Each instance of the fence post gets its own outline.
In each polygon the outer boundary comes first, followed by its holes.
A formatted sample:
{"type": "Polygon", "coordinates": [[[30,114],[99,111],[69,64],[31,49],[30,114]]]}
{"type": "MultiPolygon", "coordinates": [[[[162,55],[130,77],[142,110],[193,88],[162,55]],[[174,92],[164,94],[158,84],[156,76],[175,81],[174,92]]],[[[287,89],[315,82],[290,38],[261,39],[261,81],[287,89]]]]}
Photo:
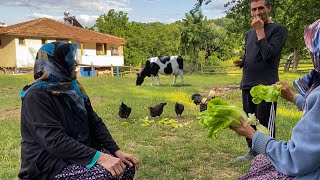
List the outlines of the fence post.
{"type": "Polygon", "coordinates": [[[284,68],[284,72],[288,72],[290,68],[290,66],[292,62],[293,53],[292,53],[288,56],[287,61],[284,68]]]}
{"type": "Polygon", "coordinates": [[[114,68],[112,64],[111,67],[111,76],[114,77],[114,68]]]}

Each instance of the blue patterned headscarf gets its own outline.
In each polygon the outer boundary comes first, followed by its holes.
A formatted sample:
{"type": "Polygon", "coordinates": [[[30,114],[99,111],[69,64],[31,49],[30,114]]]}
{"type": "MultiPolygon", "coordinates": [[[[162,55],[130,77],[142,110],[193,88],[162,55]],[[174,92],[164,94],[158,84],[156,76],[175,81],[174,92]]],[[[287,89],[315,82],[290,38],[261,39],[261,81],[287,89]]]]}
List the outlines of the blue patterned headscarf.
{"type": "Polygon", "coordinates": [[[311,91],[320,85],[320,19],[319,19],[312,24],[306,27],[305,31],[304,32],[304,37],[305,43],[311,57],[314,68],[311,72],[302,77],[297,80],[296,79],[293,83],[298,92],[305,97],[307,97],[311,91]]]}
{"type": "Polygon", "coordinates": [[[24,87],[20,94],[22,99],[30,92],[39,90],[46,91],[54,95],[61,96],[65,99],[66,102],[69,106],[75,113],[79,113],[80,117],[87,118],[87,113],[85,103],[89,102],[89,99],[84,90],[78,81],[72,75],[75,69],[75,57],[77,49],[76,43],[74,44],[63,42],[52,42],[44,45],[40,48],[37,54],[34,66],[34,81],[30,84],[24,87]]]}

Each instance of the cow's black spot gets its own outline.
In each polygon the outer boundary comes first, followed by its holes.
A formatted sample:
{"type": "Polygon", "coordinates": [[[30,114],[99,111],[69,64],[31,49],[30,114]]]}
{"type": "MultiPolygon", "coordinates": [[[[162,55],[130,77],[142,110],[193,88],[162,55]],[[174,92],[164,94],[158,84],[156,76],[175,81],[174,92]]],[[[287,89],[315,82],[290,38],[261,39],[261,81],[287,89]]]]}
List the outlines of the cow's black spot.
{"type": "Polygon", "coordinates": [[[167,64],[165,63],[170,60],[170,56],[158,56],[158,57],[161,63],[162,62],[163,64],[167,64]]]}
{"type": "Polygon", "coordinates": [[[180,55],[179,57],[178,55],[177,62],[179,66],[179,69],[183,70],[183,59],[180,55]]]}
{"type": "Polygon", "coordinates": [[[153,62],[151,64],[151,73],[153,76],[157,76],[157,75],[159,71],[160,67],[157,63],[153,62]]]}
{"type": "Polygon", "coordinates": [[[151,65],[150,61],[146,61],[146,63],[144,67],[142,68],[141,73],[142,78],[146,77],[146,76],[150,77],[151,75],[151,65]]]}
{"type": "Polygon", "coordinates": [[[173,72],[172,65],[171,63],[168,63],[166,67],[164,69],[165,74],[171,74],[173,72]]]}

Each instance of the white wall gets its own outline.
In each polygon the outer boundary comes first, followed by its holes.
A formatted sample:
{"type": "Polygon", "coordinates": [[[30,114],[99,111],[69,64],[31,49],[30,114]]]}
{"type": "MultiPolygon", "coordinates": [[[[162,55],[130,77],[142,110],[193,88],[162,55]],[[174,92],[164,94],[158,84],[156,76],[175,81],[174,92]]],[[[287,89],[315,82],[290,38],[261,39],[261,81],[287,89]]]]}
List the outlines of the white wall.
{"type": "MultiPolygon", "coordinates": [[[[83,55],[94,56],[96,56],[96,43],[84,43],[84,48],[83,46],[84,50],[83,55]]],[[[81,46],[77,47],[80,48],[80,47],[81,46]]]]}
{"type": "MultiPolygon", "coordinates": [[[[40,39],[25,39],[25,43],[24,45],[20,45],[19,42],[19,38],[15,38],[16,54],[17,68],[33,68],[37,52],[41,48],[42,44],[42,40],[40,39]]],[[[54,42],[57,40],[53,39],[50,39],[46,40],[46,43],[54,42]]],[[[80,50],[79,48],[78,51],[80,50]]]]}
{"type": "MultiPolygon", "coordinates": [[[[78,46],[78,51],[77,55],[81,64],[91,65],[91,61],[93,65],[100,66],[124,66],[124,57],[122,56],[118,56],[96,55],[96,43],[85,43],[84,48],[84,54],[85,55],[81,56],[80,43],[75,42],[78,46]]],[[[42,40],[40,39],[25,39],[25,45],[19,45],[19,39],[15,37],[17,68],[33,67],[34,65],[36,55],[38,51],[42,45],[42,40]]],[[[47,43],[55,41],[56,40],[47,40],[47,43]]]]}
{"type": "Polygon", "coordinates": [[[19,68],[33,67],[34,65],[36,54],[39,49],[42,45],[42,40],[40,39],[25,39],[25,45],[20,45],[19,43],[19,39],[17,38],[15,38],[16,54],[16,58],[17,64],[16,62],[16,67],[19,68]]]}
{"type": "Polygon", "coordinates": [[[83,56],[82,55],[80,64],[91,65],[91,61],[92,63],[92,65],[99,66],[124,66],[124,57],[122,56],[104,56],[100,55],[98,56],[83,56]]]}

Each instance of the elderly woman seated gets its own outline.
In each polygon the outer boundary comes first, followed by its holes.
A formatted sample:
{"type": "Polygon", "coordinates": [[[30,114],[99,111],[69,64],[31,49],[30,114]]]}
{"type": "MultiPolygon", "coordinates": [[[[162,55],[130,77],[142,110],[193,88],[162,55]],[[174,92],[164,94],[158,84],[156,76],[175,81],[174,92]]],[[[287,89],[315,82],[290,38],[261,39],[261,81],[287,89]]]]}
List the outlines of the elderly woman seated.
{"type": "Polygon", "coordinates": [[[75,74],[76,63],[74,59],[77,49],[77,45],[63,42],[53,42],[43,45],[37,53],[34,69],[34,81],[30,84],[24,87],[21,93],[22,100],[21,119],[21,168],[18,177],[22,179],[128,179],[133,179],[136,170],[139,166],[139,162],[137,158],[120,150],[110,134],[106,126],[98,115],[94,112],[89,99],[80,83],[76,79],[76,72],[75,74]]]}

